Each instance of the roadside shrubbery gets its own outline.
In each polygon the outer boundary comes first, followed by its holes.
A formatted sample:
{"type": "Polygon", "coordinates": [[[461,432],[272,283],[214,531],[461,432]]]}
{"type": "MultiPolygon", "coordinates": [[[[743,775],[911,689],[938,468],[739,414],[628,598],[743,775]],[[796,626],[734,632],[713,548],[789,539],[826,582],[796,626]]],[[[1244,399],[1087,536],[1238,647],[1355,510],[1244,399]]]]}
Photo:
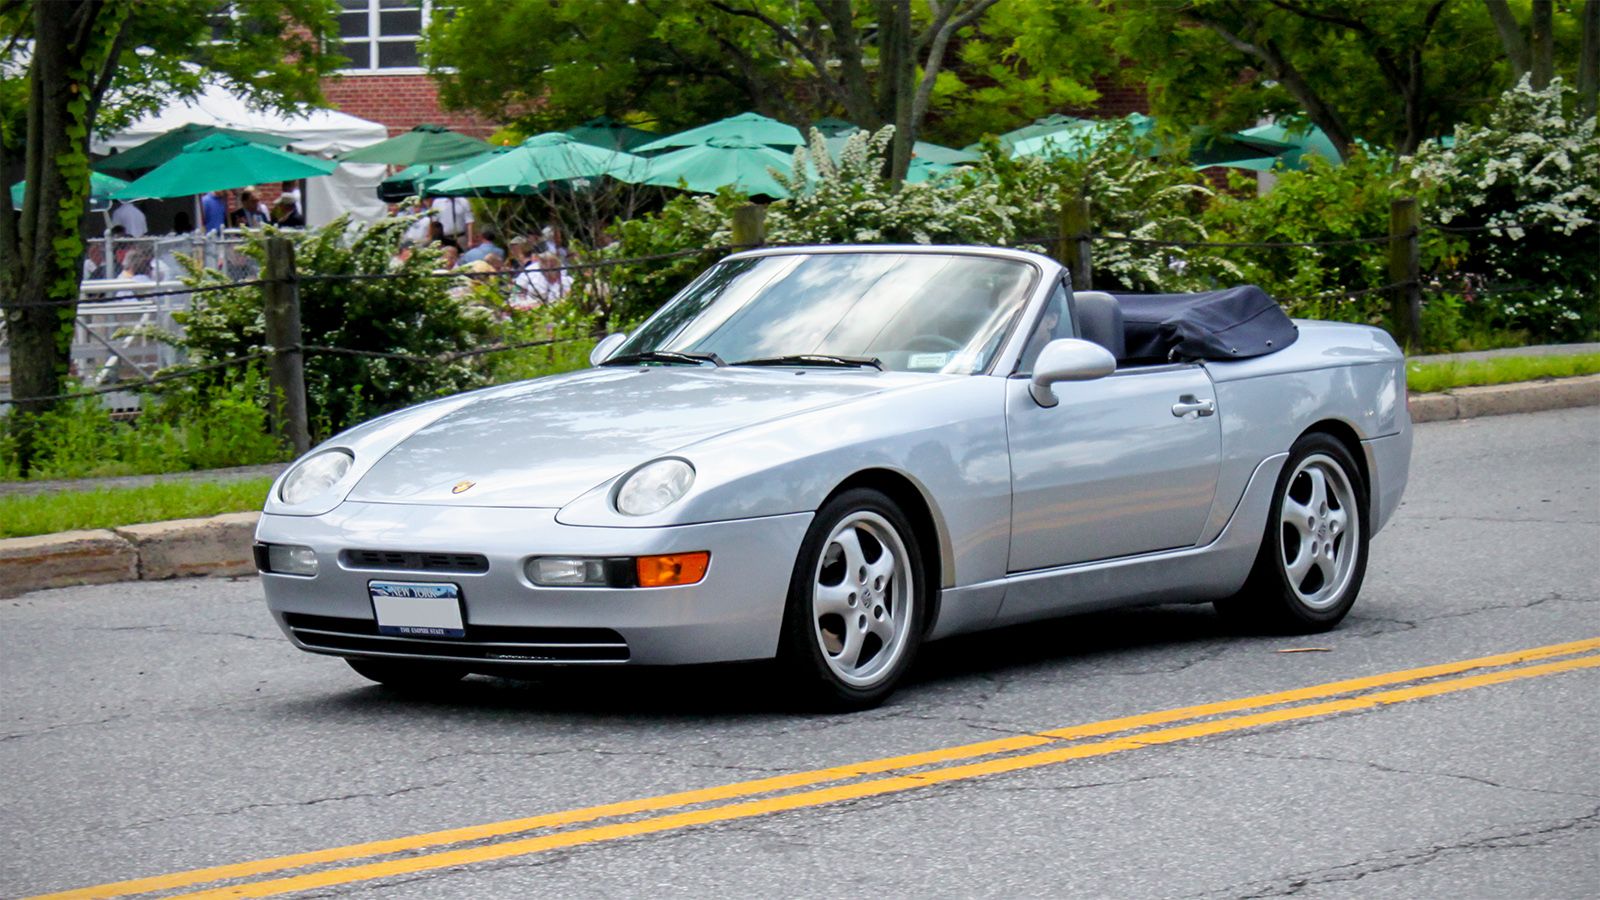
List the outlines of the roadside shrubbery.
{"type": "Polygon", "coordinates": [[[1536,340],[1570,341],[1591,338],[1600,330],[1600,225],[1600,150],[1595,117],[1575,121],[1562,111],[1567,90],[1558,77],[1544,91],[1533,90],[1526,80],[1502,96],[1485,127],[1459,126],[1452,147],[1426,146],[1412,162],[1411,172],[1427,195],[1430,218],[1455,231],[1445,272],[1472,315],[1491,327],[1524,330],[1536,340]]]}
{"type": "MultiPolygon", "coordinates": [[[[304,377],[313,432],[324,437],[373,416],[414,403],[484,384],[485,367],[481,359],[469,358],[449,363],[418,363],[359,353],[429,356],[470,349],[493,339],[494,313],[451,295],[460,283],[432,276],[440,261],[436,251],[419,247],[402,261],[395,256],[408,219],[387,219],[355,228],[343,217],[320,228],[294,235],[304,341],[308,345],[342,348],[356,354],[307,353],[304,377]]],[[[180,344],[188,350],[191,365],[233,359],[266,350],[261,290],[253,285],[195,295],[193,307],[178,318],[186,330],[180,344]]],[[[251,232],[242,252],[263,262],[264,240],[278,231],[251,232]]],[[[191,282],[203,286],[228,284],[221,272],[192,267],[191,282]]]]}

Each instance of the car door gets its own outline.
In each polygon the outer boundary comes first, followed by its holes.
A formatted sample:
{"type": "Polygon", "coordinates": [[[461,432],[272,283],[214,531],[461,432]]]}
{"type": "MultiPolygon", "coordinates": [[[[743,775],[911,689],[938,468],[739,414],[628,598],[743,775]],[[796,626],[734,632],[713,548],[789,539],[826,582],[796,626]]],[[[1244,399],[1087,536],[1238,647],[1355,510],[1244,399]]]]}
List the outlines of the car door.
{"type": "Polygon", "coordinates": [[[1027,377],[1008,378],[1007,415],[1013,498],[1009,572],[1016,573],[1192,546],[1198,542],[1215,493],[1220,461],[1220,418],[1210,377],[1200,364],[1171,364],[1129,368],[1102,379],[1054,384],[1058,405],[1042,408],[1029,393],[1027,377]]]}

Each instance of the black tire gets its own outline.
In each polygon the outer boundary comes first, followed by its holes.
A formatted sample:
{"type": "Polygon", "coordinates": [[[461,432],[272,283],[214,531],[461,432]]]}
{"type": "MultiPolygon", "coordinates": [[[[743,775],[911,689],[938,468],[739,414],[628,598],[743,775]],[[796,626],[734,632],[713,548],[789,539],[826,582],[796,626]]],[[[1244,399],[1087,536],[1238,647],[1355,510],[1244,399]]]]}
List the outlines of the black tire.
{"type": "MultiPolygon", "coordinates": [[[[1348,614],[1359,594],[1367,563],[1370,536],[1367,488],[1358,465],[1343,444],[1326,433],[1305,434],[1294,443],[1276,483],[1261,547],[1246,583],[1237,595],[1214,602],[1218,613],[1229,622],[1246,630],[1284,634],[1308,634],[1331,630],[1348,614]],[[1311,470],[1318,470],[1327,485],[1334,466],[1343,475],[1357,524],[1340,534],[1326,510],[1309,510],[1305,534],[1285,523],[1285,500],[1297,503],[1306,496],[1311,470]],[[1325,551],[1339,562],[1328,563],[1338,575],[1333,580],[1319,583],[1313,580],[1325,576],[1320,566],[1313,565],[1299,585],[1294,584],[1288,551],[1292,549],[1296,560],[1308,548],[1325,551]],[[1326,589],[1327,596],[1308,603],[1308,584],[1313,597],[1326,589]],[[1355,555],[1346,568],[1343,554],[1352,551],[1355,555]],[[1334,550],[1327,551],[1330,529],[1334,550]]],[[[1326,505],[1337,515],[1336,497],[1326,505]]],[[[1325,493],[1332,497],[1340,492],[1336,485],[1325,493]]]]}
{"type": "Polygon", "coordinates": [[[469,670],[463,666],[423,660],[403,660],[356,658],[345,658],[346,662],[355,672],[372,681],[397,690],[409,692],[425,692],[441,690],[454,684],[469,674],[469,670]]]}
{"type": "MultiPolygon", "coordinates": [[[[839,711],[863,710],[876,706],[889,696],[911,666],[920,643],[933,589],[925,573],[922,554],[908,518],[886,495],[872,489],[851,489],[832,498],[818,511],[803,540],[791,578],[779,650],[779,665],[795,698],[804,706],[839,711]],[[848,646],[842,631],[836,638],[842,646],[836,655],[824,650],[824,642],[834,635],[830,621],[839,617],[817,612],[816,585],[830,573],[822,568],[834,531],[854,521],[881,553],[890,545],[878,542],[873,532],[886,524],[904,551],[902,584],[894,584],[894,577],[872,591],[867,589],[874,579],[863,579],[861,595],[850,594],[863,623],[870,617],[894,624],[894,636],[887,644],[880,639],[875,653],[869,653],[873,637],[858,636],[857,661],[863,661],[862,683],[850,683],[829,660],[842,660],[848,646]],[[872,670],[876,653],[885,653],[878,670],[872,670]]],[[[847,567],[838,549],[826,568],[847,567]]],[[[885,558],[881,555],[868,559],[874,566],[885,558]]],[[[849,628],[841,619],[836,627],[849,628]]]]}

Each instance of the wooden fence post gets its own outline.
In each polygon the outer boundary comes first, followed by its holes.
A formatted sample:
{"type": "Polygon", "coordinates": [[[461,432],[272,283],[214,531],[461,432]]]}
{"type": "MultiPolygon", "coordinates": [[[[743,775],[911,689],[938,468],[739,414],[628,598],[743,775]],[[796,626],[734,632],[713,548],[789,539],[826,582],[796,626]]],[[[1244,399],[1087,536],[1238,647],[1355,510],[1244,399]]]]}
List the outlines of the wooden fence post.
{"type": "Polygon", "coordinates": [[[263,294],[266,338],[270,349],[269,383],[274,396],[273,416],[277,430],[292,446],[297,457],[309,451],[310,441],[303,365],[302,334],[298,285],[296,274],[293,243],[285,237],[273,237],[266,240],[263,294]]]}
{"type": "Polygon", "coordinates": [[[1090,212],[1089,199],[1085,196],[1069,194],[1063,196],[1058,223],[1058,237],[1055,258],[1070,270],[1074,290],[1090,290],[1092,286],[1092,270],[1090,212]]]}
{"type": "Polygon", "coordinates": [[[1421,284],[1419,236],[1420,222],[1419,208],[1415,198],[1395,198],[1391,203],[1388,277],[1397,285],[1393,290],[1392,317],[1400,344],[1409,351],[1419,350],[1421,343],[1421,284]]]}
{"type": "Polygon", "coordinates": [[[732,234],[732,242],[736,249],[746,249],[765,244],[765,221],[766,207],[759,204],[745,204],[733,210],[731,226],[732,234]]]}

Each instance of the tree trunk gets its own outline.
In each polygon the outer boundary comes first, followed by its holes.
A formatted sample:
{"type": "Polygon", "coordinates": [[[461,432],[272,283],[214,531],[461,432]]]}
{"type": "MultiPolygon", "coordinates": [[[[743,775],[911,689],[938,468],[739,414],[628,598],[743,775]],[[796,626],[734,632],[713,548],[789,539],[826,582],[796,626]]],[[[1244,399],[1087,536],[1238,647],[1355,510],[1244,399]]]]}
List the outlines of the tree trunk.
{"type": "Polygon", "coordinates": [[[915,136],[912,115],[915,92],[914,84],[915,64],[910,7],[910,0],[879,0],[880,65],[879,100],[878,107],[880,115],[896,127],[891,145],[887,175],[896,189],[902,183],[909,168],[915,136]]]}
{"type": "Polygon", "coordinates": [[[1581,10],[1581,33],[1579,62],[1577,75],[1578,111],[1580,118],[1595,116],[1600,102],[1600,49],[1600,0],[1586,0],[1581,10]]]}
{"type": "Polygon", "coordinates": [[[119,9],[102,19],[106,4],[97,0],[39,3],[32,8],[34,38],[29,75],[29,103],[24,170],[28,188],[19,222],[13,227],[10,196],[0,199],[0,216],[8,220],[0,229],[0,299],[10,343],[11,387],[16,413],[13,428],[24,473],[28,470],[35,452],[34,417],[57,405],[50,397],[61,393],[70,362],[70,347],[81,275],[82,243],[80,233],[89,188],[88,143],[96,101],[92,96],[107,57],[114,49],[126,9],[119,9]]]}
{"type": "Polygon", "coordinates": [[[1499,35],[1513,71],[1513,81],[1519,82],[1529,71],[1530,63],[1528,44],[1517,21],[1506,0],[1483,0],[1499,35]]]}
{"type": "Polygon", "coordinates": [[[1532,86],[1540,91],[1548,86],[1554,74],[1553,0],[1533,0],[1529,25],[1530,71],[1532,86]]]}

